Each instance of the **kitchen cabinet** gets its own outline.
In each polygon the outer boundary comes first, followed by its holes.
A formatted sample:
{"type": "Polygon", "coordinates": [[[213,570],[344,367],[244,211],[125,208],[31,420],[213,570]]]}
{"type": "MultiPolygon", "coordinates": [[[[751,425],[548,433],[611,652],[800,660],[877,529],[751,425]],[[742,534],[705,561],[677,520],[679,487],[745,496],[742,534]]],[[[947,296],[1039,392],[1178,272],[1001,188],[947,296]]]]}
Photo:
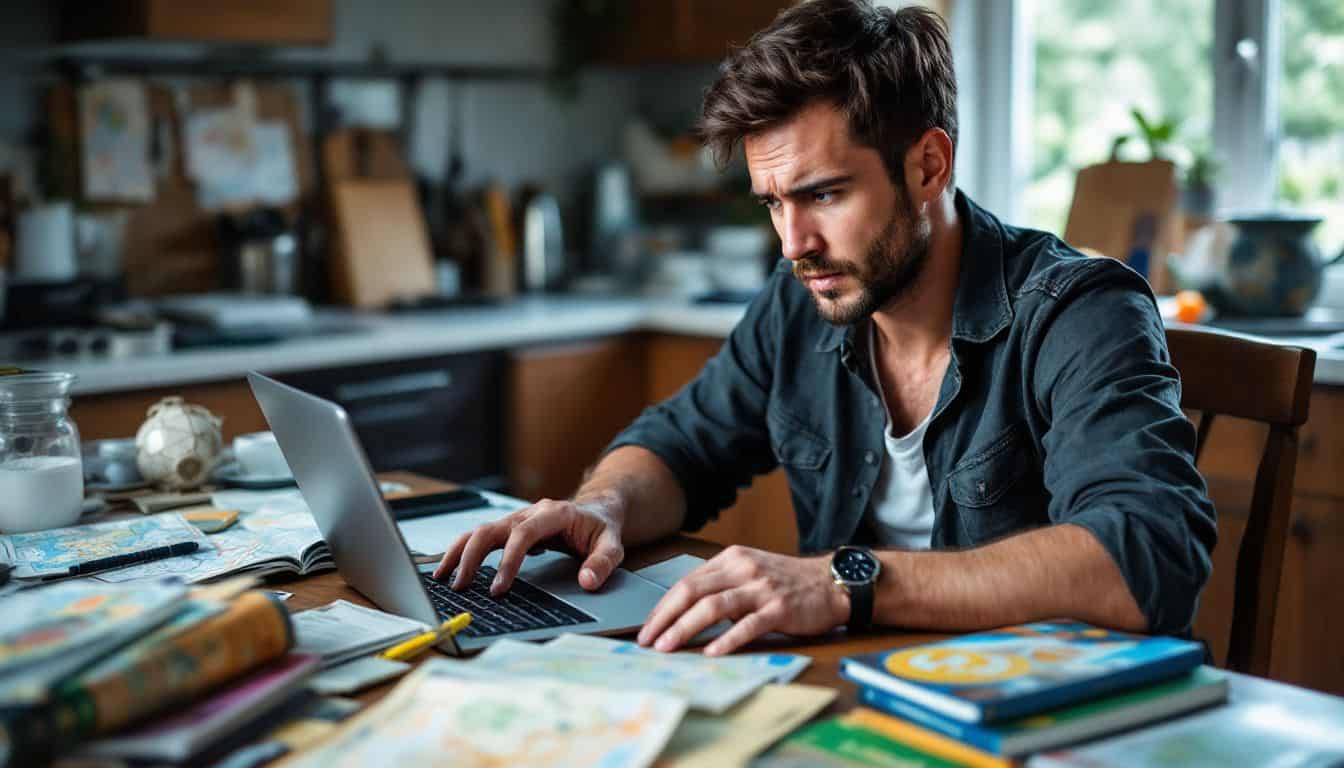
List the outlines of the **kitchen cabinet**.
{"type": "Polygon", "coordinates": [[[147,417],[148,408],[163,397],[180,396],[187,402],[204,406],[223,420],[221,427],[226,443],[238,435],[269,429],[246,381],[232,380],[144,390],[78,396],[73,398],[69,413],[79,429],[82,441],[132,437],[147,417]]]}
{"type": "MultiPolygon", "coordinates": [[[[740,544],[778,552],[794,553],[798,551],[797,528],[786,478],[781,468],[766,475],[757,477],[749,487],[740,491],[735,505],[721,513],[718,520],[710,523],[693,535],[725,545],[740,544]]],[[[650,336],[646,347],[648,379],[648,403],[655,403],[673,395],[686,383],[695,377],[703,366],[722,347],[723,339],[661,334],[650,336]]]]}
{"type": "Polygon", "coordinates": [[[343,406],[375,471],[403,470],[502,491],[505,486],[505,447],[507,354],[497,350],[474,352],[320,370],[278,377],[286,383],[343,406]]]}
{"type": "Polygon", "coordinates": [[[578,488],[584,473],[614,436],[637,417],[645,403],[644,369],[641,338],[633,335],[512,351],[509,391],[508,446],[509,491],[528,500],[568,498],[578,488]]]}
{"type": "MultiPolygon", "coordinates": [[[[1309,419],[1300,431],[1293,504],[1276,609],[1271,678],[1336,694],[1344,694],[1344,653],[1339,652],[1339,638],[1344,636],[1344,615],[1337,610],[1339,585],[1344,584],[1344,474],[1338,470],[1344,458],[1344,435],[1338,431],[1344,411],[1344,389],[1319,385],[1313,391],[1309,419]]],[[[1208,641],[1215,658],[1221,660],[1226,653],[1233,601],[1235,563],[1247,517],[1254,475],[1267,430],[1256,423],[1219,416],[1210,432],[1200,468],[1207,480],[1218,515],[1219,540],[1213,556],[1214,568],[1195,622],[1195,635],[1208,641]]]]}
{"type": "Polygon", "coordinates": [[[164,0],[102,0],[98,2],[66,2],[61,6],[60,35],[63,41],[131,38],[138,39],[204,42],[319,45],[330,41],[332,24],[331,0],[164,0]]]}
{"type": "Polygon", "coordinates": [[[757,31],[767,25],[779,11],[792,4],[784,0],[734,0],[730,3],[719,0],[631,0],[625,24],[617,26],[601,57],[609,64],[634,65],[718,62],[727,54],[731,45],[742,45],[757,31]]]}

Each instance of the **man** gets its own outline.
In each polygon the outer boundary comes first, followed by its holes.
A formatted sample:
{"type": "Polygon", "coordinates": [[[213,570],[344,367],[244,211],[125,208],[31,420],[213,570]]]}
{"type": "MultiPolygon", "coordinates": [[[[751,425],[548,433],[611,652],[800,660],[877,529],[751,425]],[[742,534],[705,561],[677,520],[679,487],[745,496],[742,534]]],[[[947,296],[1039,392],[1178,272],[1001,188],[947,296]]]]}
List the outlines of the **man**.
{"type": "Polygon", "coordinates": [[[804,635],[876,624],[949,631],[978,629],[1062,616],[1116,628],[1163,633],[1188,633],[1217,538],[1213,510],[1192,460],[1194,430],[1178,408],[1179,384],[1152,296],[1142,278],[1116,260],[1085,258],[1049,234],[1007,227],[957,191],[951,183],[956,139],[955,82],[946,30],[936,15],[917,7],[878,10],[864,0],[813,0],[789,9],[728,59],[703,103],[701,133],[723,160],[742,144],[754,193],[769,210],[786,259],[715,358],[675,397],[648,410],[613,442],[571,501],[546,500],[461,538],[446,552],[438,571],[465,585],[489,550],[504,548],[495,590],[506,590],[528,550],[542,544],[566,547],[585,557],[579,583],[596,590],[622,560],[625,547],[705,524],[755,475],[785,465],[804,557],[730,547],[668,591],[639,634],[639,642],[669,652],[724,618],[735,624],[704,651],[725,654],[770,631],[804,635]]]}

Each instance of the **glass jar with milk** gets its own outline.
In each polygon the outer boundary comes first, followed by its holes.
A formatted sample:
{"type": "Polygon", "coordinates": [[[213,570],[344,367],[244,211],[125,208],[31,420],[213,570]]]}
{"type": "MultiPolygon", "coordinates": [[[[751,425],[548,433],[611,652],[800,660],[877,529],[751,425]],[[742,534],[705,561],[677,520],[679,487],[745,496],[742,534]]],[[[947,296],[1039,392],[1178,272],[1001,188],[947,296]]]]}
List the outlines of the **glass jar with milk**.
{"type": "Polygon", "coordinates": [[[65,526],[74,523],[80,515],[83,498],[83,475],[80,438],[76,425],[68,418],[69,391],[77,378],[72,374],[55,372],[33,372],[0,377],[0,533],[15,533],[65,526]]]}

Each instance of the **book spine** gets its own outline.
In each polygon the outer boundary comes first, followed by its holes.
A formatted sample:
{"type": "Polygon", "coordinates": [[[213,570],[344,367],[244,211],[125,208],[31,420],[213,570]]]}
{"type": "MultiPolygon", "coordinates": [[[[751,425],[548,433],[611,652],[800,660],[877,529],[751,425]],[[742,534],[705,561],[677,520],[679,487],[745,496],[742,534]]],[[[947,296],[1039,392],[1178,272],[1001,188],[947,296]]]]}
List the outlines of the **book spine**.
{"type": "Polygon", "coordinates": [[[1093,700],[1116,691],[1134,688],[1170,679],[1193,670],[1203,662],[1203,649],[1195,645],[1190,651],[1155,660],[1115,673],[1108,677],[1078,681],[1004,701],[982,703],[985,723],[995,723],[1022,718],[1085,701],[1093,700]]]}
{"type": "Polygon", "coordinates": [[[976,749],[964,743],[941,734],[925,729],[901,719],[866,709],[857,709],[844,717],[854,724],[882,734],[894,740],[940,758],[973,768],[1013,768],[1009,759],[976,749]]]}
{"type": "Polygon", "coordinates": [[[134,644],[56,689],[48,703],[33,708],[13,711],[0,716],[0,767],[43,761],[92,736],[108,733],[183,701],[284,654],[293,644],[293,632],[287,609],[273,594],[257,591],[239,596],[225,612],[204,620],[146,649],[134,644]]]}
{"type": "Polygon", "coordinates": [[[946,718],[877,688],[864,686],[860,688],[860,701],[865,705],[877,710],[909,721],[987,752],[1001,755],[1001,741],[997,734],[975,726],[946,718]]]}

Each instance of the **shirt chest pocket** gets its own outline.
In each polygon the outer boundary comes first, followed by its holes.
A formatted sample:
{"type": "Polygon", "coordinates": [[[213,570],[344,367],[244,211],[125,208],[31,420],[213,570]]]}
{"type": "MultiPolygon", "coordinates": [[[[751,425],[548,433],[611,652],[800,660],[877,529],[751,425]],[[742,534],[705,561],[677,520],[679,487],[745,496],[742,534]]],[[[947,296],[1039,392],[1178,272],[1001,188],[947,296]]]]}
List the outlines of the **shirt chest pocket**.
{"type": "Polygon", "coordinates": [[[800,419],[778,407],[772,407],[767,414],[771,445],[777,459],[785,469],[800,526],[814,518],[821,506],[824,495],[826,471],[830,463],[832,448],[830,442],[802,423],[800,419]]]}
{"type": "Polygon", "coordinates": [[[977,545],[1031,527],[1039,522],[1039,494],[1032,492],[1033,484],[1028,477],[1034,469],[1033,454],[1022,424],[1014,424],[989,441],[983,448],[974,451],[955,466],[948,476],[949,495],[957,507],[962,533],[968,538],[967,545],[977,545]]]}

